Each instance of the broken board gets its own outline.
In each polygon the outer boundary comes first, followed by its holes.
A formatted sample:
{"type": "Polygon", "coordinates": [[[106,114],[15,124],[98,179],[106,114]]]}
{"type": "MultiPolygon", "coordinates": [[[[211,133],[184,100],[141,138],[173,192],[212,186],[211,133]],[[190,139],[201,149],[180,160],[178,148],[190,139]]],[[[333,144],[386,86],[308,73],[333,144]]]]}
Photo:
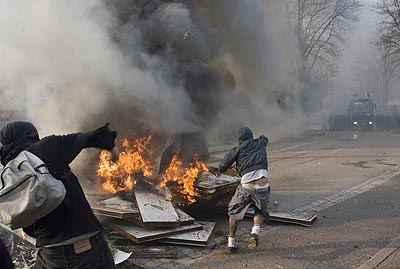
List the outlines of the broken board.
{"type": "Polygon", "coordinates": [[[292,213],[274,212],[270,212],[270,220],[289,223],[296,224],[309,227],[317,220],[317,216],[316,215],[296,214],[292,213]]]}
{"type": "Polygon", "coordinates": [[[177,249],[174,247],[151,246],[147,246],[141,247],[136,245],[134,249],[133,247],[131,251],[132,252],[131,257],[134,258],[176,258],[177,254],[177,249]]]}
{"type": "Polygon", "coordinates": [[[228,204],[235,191],[237,187],[240,183],[240,179],[241,178],[222,174],[221,176],[217,176],[209,172],[203,172],[196,183],[196,188],[200,191],[200,196],[196,198],[197,202],[190,205],[191,208],[199,210],[203,210],[204,207],[214,212],[223,211],[221,212],[226,212],[228,204]]]}
{"type": "Polygon", "coordinates": [[[107,238],[112,241],[112,245],[114,249],[121,250],[125,252],[130,253],[132,258],[176,258],[177,252],[177,248],[173,246],[153,246],[152,243],[140,245],[132,243],[132,241],[116,232],[112,232],[112,236],[110,232],[107,238]]]}
{"type": "Polygon", "coordinates": [[[134,219],[140,218],[140,214],[138,209],[134,202],[125,200],[119,197],[113,197],[108,199],[107,199],[97,203],[91,206],[93,212],[98,215],[106,216],[116,218],[125,219],[136,218],[134,219]]]}
{"type": "Polygon", "coordinates": [[[216,192],[220,194],[225,193],[230,193],[234,192],[236,188],[240,183],[240,178],[222,174],[218,177],[210,172],[203,172],[196,184],[196,188],[198,188],[201,192],[203,199],[212,199],[216,192]]]}
{"type": "MultiPolygon", "coordinates": [[[[32,237],[31,237],[24,232],[22,228],[17,229],[13,230],[7,225],[1,222],[0,223],[0,229],[3,229],[7,230],[7,231],[12,233],[20,238],[26,242],[28,242],[29,243],[31,247],[35,247],[36,243],[36,239],[32,237]]],[[[1,233],[1,230],[0,231],[1,233]]]]}
{"type": "Polygon", "coordinates": [[[179,208],[175,208],[177,214],[179,218],[180,225],[184,225],[193,224],[195,220],[194,218],[185,212],[181,209],[179,208]]]}
{"type": "Polygon", "coordinates": [[[136,216],[131,218],[122,218],[129,222],[133,223],[139,226],[147,228],[154,228],[171,227],[175,227],[184,225],[193,224],[195,219],[186,213],[182,210],[178,208],[174,208],[177,214],[179,219],[179,222],[176,226],[175,224],[171,225],[170,223],[164,224],[166,223],[158,223],[160,222],[155,223],[149,222],[151,223],[144,223],[141,218],[140,213],[136,216]]]}
{"type": "Polygon", "coordinates": [[[128,222],[122,220],[118,220],[114,219],[116,220],[111,221],[106,224],[108,226],[113,230],[117,232],[136,243],[141,243],[163,238],[172,235],[185,232],[202,229],[201,225],[196,223],[183,226],[166,228],[156,229],[149,229],[142,227],[137,226],[128,222]]]}
{"type": "MultiPolygon", "coordinates": [[[[146,226],[146,223],[143,223],[141,217],[139,210],[136,205],[133,201],[129,201],[120,197],[113,197],[108,199],[94,203],[91,207],[94,213],[99,216],[104,216],[113,218],[122,219],[143,227],[152,227],[157,225],[150,225],[146,226]]],[[[179,220],[179,225],[185,225],[194,223],[194,218],[189,215],[180,208],[174,208],[178,216],[179,220]]]]}
{"type": "MultiPolygon", "coordinates": [[[[301,214],[289,213],[281,212],[271,211],[269,212],[270,216],[270,220],[273,221],[288,223],[309,227],[317,220],[317,216],[315,215],[301,214]]],[[[246,213],[247,218],[248,217],[253,217],[254,212],[254,208],[249,208],[246,213]]]]}
{"type": "Polygon", "coordinates": [[[172,203],[159,194],[142,190],[138,190],[134,189],[134,193],[137,206],[139,210],[142,222],[144,227],[152,227],[156,228],[161,227],[175,227],[180,225],[179,218],[172,203]]]}
{"type": "Polygon", "coordinates": [[[169,236],[165,238],[158,240],[158,242],[181,245],[196,246],[203,247],[207,246],[208,242],[215,227],[215,222],[198,221],[194,222],[197,223],[201,225],[203,229],[169,236]]]}

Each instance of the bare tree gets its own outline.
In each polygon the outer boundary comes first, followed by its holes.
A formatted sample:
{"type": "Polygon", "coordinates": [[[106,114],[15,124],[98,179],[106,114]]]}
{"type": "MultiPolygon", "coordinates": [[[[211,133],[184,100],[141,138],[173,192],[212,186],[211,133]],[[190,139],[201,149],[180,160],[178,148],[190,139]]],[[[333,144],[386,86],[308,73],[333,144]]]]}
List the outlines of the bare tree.
{"type": "Polygon", "coordinates": [[[394,83],[400,79],[400,0],[381,0],[377,7],[378,11],[382,16],[382,21],[380,25],[380,31],[381,35],[378,44],[381,54],[378,64],[375,69],[378,78],[382,89],[382,112],[387,112],[388,98],[388,94],[394,83]]]}
{"type": "Polygon", "coordinates": [[[381,31],[382,35],[381,42],[385,44],[400,53],[400,0],[382,0],[377,6],[377,8],[380,14],[383,15],[383,20],[381,23],[381,31]]]}
{"type": "Polygon", "coordinates": [[[296,97],[297,106],[301,106],[301,99],[307,84],[311,84],[334,75],[337,60],[341,55],[342,46],[345,40],[346,33],[352,24],[358,17],[358,11],[361,5],[358,0],[285,0],[286,9],[288,16],[289,24],[295,35],[298,43],[298,50],[297,77],[299,81],[296,97]]]}
{"type": "Polygon", "coordinates": [[[381,109],[383,113],[388,113],[388,96],[391,89],[394,83],[400,79],[400,54],[391,46],[385,43],[381,42],[378,44],[379,48],[379,52],[377,62],[373,69],[376,75],[381,86],[381,109]]]}

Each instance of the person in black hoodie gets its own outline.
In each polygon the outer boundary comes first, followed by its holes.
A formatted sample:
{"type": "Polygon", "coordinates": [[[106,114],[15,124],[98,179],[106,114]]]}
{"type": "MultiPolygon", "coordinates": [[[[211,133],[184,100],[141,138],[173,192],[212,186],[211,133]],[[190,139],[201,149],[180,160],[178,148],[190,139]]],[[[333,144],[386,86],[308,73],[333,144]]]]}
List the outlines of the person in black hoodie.
{"type": "Polygon", "coordinates": [[[255,249],[258,244],[258,238],[261,224],[269,219],[268,200],[270,193],[270,188],[268,180],[268,164],[266,147],[268,143],[268,138],[262,135],[258,138],[254,140],[252,131],[247,127],[239,128],[238,146],[230,150],[221,161],[219,165],[219,172],[222,173],[229,169],[232,165],[236,164],[236,169],[241,177],[241,182],[237,189],[228,206],[229,223],[228,248],[233,252],[238,249],[235,236],[239,221],[243,219],[247,210],[250,206],[254,207],[253,225],[248,243],[248,249],[255,249]]]}
{"type": "Polygon", "coordinates": [[[37,131],[32,123],[24,121],[14,121],[6,124],[0,131],[0,141],[2,145],[0,152],[1,163],[5,166],[8,162],[17,156],[21,151],[26,150],[34,154],[44,162],[52,175],[63,183],[66,189],[66,195],[62,203],[53,211],[46,216],[38,220],[32,225],[23,229],[25,233],[35,238],[38,250],[36,263],[34,268],[99,268],[110,269],[114,268],[113,258],[102,232],[103,228],[93,213],[75,174],[71,170],[69,165],[84,148],[96,148],[112,150],[115,145],[116,132],[109,130],[108,124],[91,131],[74,133],[66,135],[53,135],[40,139],[37,131]]]}

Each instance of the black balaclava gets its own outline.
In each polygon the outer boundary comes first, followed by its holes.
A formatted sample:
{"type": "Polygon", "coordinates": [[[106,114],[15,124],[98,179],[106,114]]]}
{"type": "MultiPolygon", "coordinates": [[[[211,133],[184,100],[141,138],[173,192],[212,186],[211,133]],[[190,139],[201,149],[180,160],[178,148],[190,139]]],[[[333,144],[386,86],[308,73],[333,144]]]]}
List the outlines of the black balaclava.
{"type": "Polygon", "coordinates": [[[253,134],[250,128],[246,127],[243,127],[239,129],[239,136],[238,141],[239,145],[245,141],[245,140],[249,139],[253,139],[253,134]]]}
{"type": "Polygon", "coordinates": [[[5,165],[11,160],[17,156],[20,152],[39,140],[39,136],[37,130],[32,123],[24,121],[13,121],[6,124],[0,131],[0,141],[2,145],[0,149],[1,164],[5,165]]]}

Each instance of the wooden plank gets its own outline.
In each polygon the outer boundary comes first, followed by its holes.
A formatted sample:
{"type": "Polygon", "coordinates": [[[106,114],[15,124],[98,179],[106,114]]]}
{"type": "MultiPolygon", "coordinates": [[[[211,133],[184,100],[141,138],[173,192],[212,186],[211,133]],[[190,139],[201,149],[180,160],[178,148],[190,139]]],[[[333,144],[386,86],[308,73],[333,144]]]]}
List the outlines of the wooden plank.
{"type": "Polygon", "coordinates": [[[135,213],[139,213],[137,206],[134,202],[135,201],[129,201],[120,197],[116,196],[111,198],[97,202],[95,206],[103,207],[111,209],[113,209],[116,211],[135,213]]]}
{"type": "Polygon", "coordinates": [[[241,178],[223,174],[218,177],[211,173],[207,172],[203,172],[199,178],[196,183],[196,188],[200,190],[201,196],[196,200],[211,200],[218,196],[222,196],[226,194],[227,195],[232,196],[240,182],[240,179],[241,178]]]}
{"type": "Polygon", "coordinates": [[[94,201],[105,200],[111,198],[115,196],[116,195],[112,193],[96,192],[87,192],[85,189],[85,195],[87,199],[87,200],[94,201]]]}
{"type": "Polygon", "coordinates": [[[196,223],[200,224],[203,228],[200,230],[193,231],[174,235],[158,240],[158,242],[173,244],[181,245],[198,246],[203,247],[207,246],[207,244],[215,227],[216,222],[196,221],[196,223]]]}
{"type": "MultiPolygon", "coordinates": [[[[94,213],[99,216],[104,216],[113,218],[122,219],[140,226],[148,228],[156,228],[162,226],[162,224],[147,223],[143,223],[140,215],[139,210],[134,202],[124,200],[123,198],[117,197],[111,197],[113,198],[98,202],[94,205],[91,206],[94,213]]],[[[184,225],[190,224],[194,223],[195,219],[179,208],[174,208],[178,216],[179,220],[179,225],[184,225]]],[[[173,227],[178,226],[178,225],[173,225],[173,227]]],[[[170,225],[165,225],[168,227],[170,225]]]]}
{"type": "Polygon", "coordinates": [[[21,228],[19,229],[12,230],[9,226],[5,224],[0,222],[0,227],[12,233],[26,242],[30,244],[31,247],[35,247],[36,241],[36,239],[32,237],[31,237],[25,233],[23,231],[21,228]]]}
{"type": "Polygon", "coordinates": [[[291,213],[275,212],[270,212],[270,220],[275,221],[289,223],[296,224],[304,226],[309,227],[317,220],[317,216],[315,215],[295,214],[291,213]]]}
{"type": "Polygon", "coordinates": [[[175,208],[177,214],[179,218],[180,225],[184,225],[193,224],[195,220],[195,219],[181,209],[179,208],[175,208]]]}
{"type": "Polygon", "coordinates": [[[140,218],[140,214],[138,209],[136,205],[133,201],[128,201],[123,199],[119,197],[113,197],[108,199],[100,201],[95,204],[91,206],[92,209],[95,214],[105,216],[123,219],[136,218],[140,218]]]}
{"type": "Polygon", "coordinates": [[[128,211],[106,208],[99,206],[91,206],[92,210],[96,215],[100,215],[104,216],[117,218],[122,219],[127,219],[139,217],[140,219],[140,214],[137,212],[128,211]]]}
{"type": "Polygon", "coordinates": [[[165,246],[153,245],[151,241],[149,244],[143,244],[139,245],[132,242],[132,241],[116,232],[113,232],[108,234],[107,238],[112,241],[112,245],[114,249],[119,249],[131,254],[131,257],[136,258],[176,258],[177,252],[177,248],[173,246],[165,246]]]}
{"type": "Polygon", "coordinates": [[[143,246],[145,247],[139,246],[135,246],[134,248],[130,248],[132,253],[131,256],[133,258],[176,258],[177,254],[177,248],[158,246],[143,246]]]}
{"type": "Polygon", "coordinates": [[[162,195],[152,192],[148,192],[144,190],[134,189],[135,200],[140,213],[142,221],[145,227],[174,227],[180,225],[178,216],[176,212],[174,207],[171,202],[166,200],[162,195]]]}
{"type": "Polygon", "coordinates": [[[241,179],[240,178],[222,174],[221,175],[217,177],[217,176],[209,172],[203,172],[197,181],[196,186],[198,188],[205,190],[222,189],[227,187],[231,185],[237,185],[239,184],[241,179]]]}
{"type": "Polygon", "coordinates": [[[149,229],[142,227],[137,226],[128,222],[121,220],[114,219],[106,224],[108,226],[113,230],[117,232],[136,243],[141,243],[163,238],[172,235],[180,233],[185,232],[202,229],[201,225],[196,223],[182,226],[167,228],[153,229],[149,229]]]}
{"type": "MultiPolygon", "coordinates": [[[[270,216],[270,220],[273,221],[288,223],[309,227],[317,220],[317,215],[299,214],[281,212],[271,211],[269,212],[270,216]]],[[[254,211],[254,209],[250,208],[249,208],[246,213],[247,218],[248,217],[253,217],[254,211]]]]}

